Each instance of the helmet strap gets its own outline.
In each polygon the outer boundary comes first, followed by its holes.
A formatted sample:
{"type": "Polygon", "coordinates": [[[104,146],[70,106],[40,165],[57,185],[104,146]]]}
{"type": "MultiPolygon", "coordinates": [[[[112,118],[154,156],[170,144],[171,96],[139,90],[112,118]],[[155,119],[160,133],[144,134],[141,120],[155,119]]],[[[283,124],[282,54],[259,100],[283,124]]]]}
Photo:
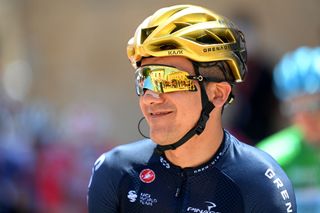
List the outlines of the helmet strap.
{"type": "MultiPolygon", "coordinates": [[[[196,134],[199,135],[203,132],[206,126],[206,124],[210,116],[210,113],[214,108],[215,107],[212,102],[209,101],[206,91],[204,82],[202,81],[198,81],[200,86],[201,99],[202,105],[202,110],[199,118],[197,124],[184,135],[181,139],[174,143],[166,145],[157,145],[156,150],[157,151],[161,154],[165,151],[170,150],[174,150],[179,147],[185,143],[196,134]]],[[[199,64],[196,62],[192,62],[195,72],[196,76],[200,76],[199,68],[199,64]]]]}

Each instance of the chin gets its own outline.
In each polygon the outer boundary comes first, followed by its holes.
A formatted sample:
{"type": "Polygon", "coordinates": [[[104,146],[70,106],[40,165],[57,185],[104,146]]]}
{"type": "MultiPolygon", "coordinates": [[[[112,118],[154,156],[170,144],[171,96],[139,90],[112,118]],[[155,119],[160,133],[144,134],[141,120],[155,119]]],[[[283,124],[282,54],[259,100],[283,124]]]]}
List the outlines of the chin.
{"type": "Polygon", "coordinates": [[[180,138],[179,135],[175,134],[173,135],[160,134],[154,133],[156,134],[150,134],[150,139],[155,143],[159,145],[169,145],[175,143],[183,137],[181,136],[180,138]]]}
{"type": "Polygon", "coordinates": [[[160,135],[155,134],[151,134],[150,132],[150,139],[157,144],[161,145],[165,145],[166,142],[165,142],[164,138],[159,136],[160,135]]]}
{"type": "Polygon", "coordinates": [[[150,137],[152,141],[159,145],[166,145],[176,142],[170,140],[170,135],[169,137],[168,133],[164,133],[158,130],[159,131],[150,131],[150,137]]]}

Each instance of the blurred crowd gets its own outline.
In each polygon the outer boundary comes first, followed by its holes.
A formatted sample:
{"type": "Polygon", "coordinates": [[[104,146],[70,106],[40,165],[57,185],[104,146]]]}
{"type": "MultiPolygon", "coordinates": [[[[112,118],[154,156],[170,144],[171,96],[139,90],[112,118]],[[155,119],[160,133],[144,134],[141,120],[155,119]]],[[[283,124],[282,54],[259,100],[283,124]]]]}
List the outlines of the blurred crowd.
{"type": "Polygon", "coordinates": [[[96,158],[111,147],[114,142],[106,137],[103,138],[97,131],[94,114],[83,110],[79,110],[75,113],[73,112],[68,118],[59,120],[53,110],[45,104],[35,103],[28,104],[10,100],[8,98],[2,97],[0,101],[0,213],[31,212],[50,212],[54,213],[75,212],[86,212],[86,197],[88,181],[89,181],[91,168],[96,158]]]}

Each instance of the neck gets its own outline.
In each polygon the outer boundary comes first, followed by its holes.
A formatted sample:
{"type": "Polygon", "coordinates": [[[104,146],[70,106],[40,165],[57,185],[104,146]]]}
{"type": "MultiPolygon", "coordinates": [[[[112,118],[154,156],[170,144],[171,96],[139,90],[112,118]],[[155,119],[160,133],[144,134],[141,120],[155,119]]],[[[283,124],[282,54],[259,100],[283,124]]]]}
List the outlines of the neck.
{"type": "Polygon", "coordinates": [[[193,136],[191,139],[181,146],[174,150],[165,151],[165,154],[169,161],[174,164],[183,168],[190,167],[195,167],[200,165],[210,160],[213,155],[215,154],[222,142],[224,133],[222,128],[221,121],[221,117],[215,118],[216,117],[212,112],[210,118],[208,121],[206,128],[202,134],[193,136]]]}

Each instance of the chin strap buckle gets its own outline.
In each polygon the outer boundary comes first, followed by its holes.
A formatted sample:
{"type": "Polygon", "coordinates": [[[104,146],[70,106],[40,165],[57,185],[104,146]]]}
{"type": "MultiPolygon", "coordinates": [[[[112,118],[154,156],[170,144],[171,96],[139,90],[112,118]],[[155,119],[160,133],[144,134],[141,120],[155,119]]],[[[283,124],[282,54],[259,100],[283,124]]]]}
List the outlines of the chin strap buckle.
{"type": "Polygon", "coordinates": [[[208,122],[209,116],[210,115],[206,114],[203,113],[200,118],[200,119],[197,124],[196,126],[198,127],[195,129],[196,134],[199,135],[203,132],[206,126],[206,124],[207,120],[208,122]]]}
{"type": "Polygon", "coordinates": [[[201,113],[200,119],[199,120],[196,126],[196,127],[195,131],[197,135],[200,135],[204,130],[206,126],[207,120],[208,122],[210,112],[213,110],[214,106],[211,102],[208,101],[205,107],[201,113]]]}

